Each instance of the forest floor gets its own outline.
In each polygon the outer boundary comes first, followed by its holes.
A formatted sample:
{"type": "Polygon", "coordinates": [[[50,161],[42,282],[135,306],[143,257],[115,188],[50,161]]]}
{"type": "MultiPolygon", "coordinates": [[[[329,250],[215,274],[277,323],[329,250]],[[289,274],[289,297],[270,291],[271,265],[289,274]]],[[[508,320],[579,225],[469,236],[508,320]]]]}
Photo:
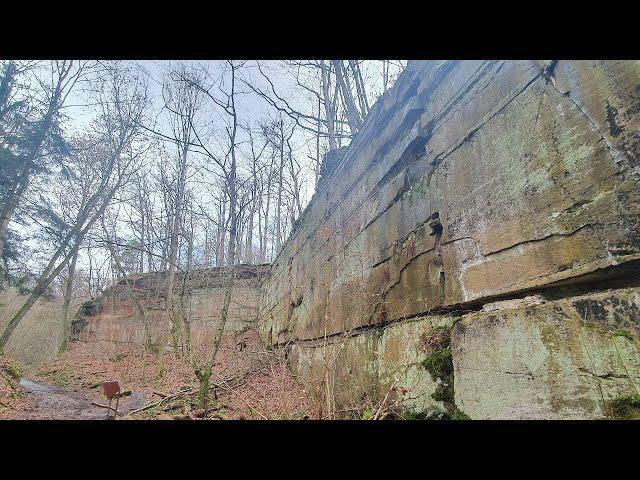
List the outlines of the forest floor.
{"type": "Polygon", "coordinates": [[[131,395],[120,399],[118,419],[296,419],[317,418],[319,409],[298,383],[279,352],[267,350],[263,347],[256,331],[252,329],[243,333],[226,336],[219,349],[213,369],[209,404],[206,409],[196,409],[198,382],[187,359],[175,354],[172,348],[165,349],[165,373],[159,377],[159,355],[144,351],[139,346],[104,344],[93,342],[75,342],[70,344],[68,351],[20,380],[20,392],[15,391],[5,395],[7,400],[0,406],[0,419],[106,419],[107,408],[99,407],[108,403],[101,389],[101,383],[108,380],[118,380],[123,391],[132,391],[131,395]]]}

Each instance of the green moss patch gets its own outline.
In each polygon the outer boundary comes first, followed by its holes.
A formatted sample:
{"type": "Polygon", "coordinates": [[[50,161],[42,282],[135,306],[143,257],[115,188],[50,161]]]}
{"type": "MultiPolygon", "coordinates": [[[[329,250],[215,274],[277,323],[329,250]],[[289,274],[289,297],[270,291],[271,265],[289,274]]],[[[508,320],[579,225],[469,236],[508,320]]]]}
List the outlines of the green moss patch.
{"type": "Polygon", "coordinates": [[[370,420],[373,416],[373,411],[371,407],[366,407],[363,411],[361,415],[361,420],[370,420]]]}
{"type": "Polygon", "coordinates": [[[444,381],[453,375],[453,365],[450,347],[447,347],[441,350],[436,350],[423,360],[422,365],[430,374],[433,380],[435,381],[439,378],[444,381]]]}
{"type": "Polygon", "coordinates": [[[461,410],[456,406],[455,405],[454,410],[454,411],[451,417],[451,420],[471,420],[471,416],[470,418],[465,412],[461,410]]]}
{"type": "Polygon", "coordinates": [[[613,335],[616,336],[620,336],[628,339],[633,341],[634,339],[633,335],[627,330],[618,328],[613,331],[613,335]]]}
{"type": "Polygon", "coordinates": [[[451,347],[451,329],[447,327],[436,327],[425,333],[421,337],[421,342],[425,350],[429,352],[427,356],[422,362],[422,366],[430,375],[433,381],[437,383],[436,390],[431,396],[434,400],[443,402],[446,410],[445,412],[432,413],[424,417],[431,419],[470,420],[469,416],[458,408],[455,404],[454,379],[454,371],[451,347]]]}
{"type": "Polygon", "coordinates": [[[612,414],[615,419],[640,419],[640,395],[629,395],[631,396],[619,397],[609,402],[610,409],[612,414]]]}

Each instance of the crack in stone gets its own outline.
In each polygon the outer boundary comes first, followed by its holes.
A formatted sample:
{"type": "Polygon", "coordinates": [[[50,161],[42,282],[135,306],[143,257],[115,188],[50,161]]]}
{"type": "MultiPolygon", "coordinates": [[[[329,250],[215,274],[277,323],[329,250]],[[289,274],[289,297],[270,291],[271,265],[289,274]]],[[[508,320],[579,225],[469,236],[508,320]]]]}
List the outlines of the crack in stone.
{"type": "Polygon", "coordinates": [[[519,371],[500,370],[481,368],[469,366],[465,366],[464,370],[468,371],[489,373],[510,375],[524,377],[531,379],[535,379],[535,375],[530,371],[518,372],[519,371]]]}
{"type": "Polygon", "coordinates": [[[598,374],[587,369],[583,367],[579,367],[578,370],[582,373],[586,374],[602,379],[627,379],[631,378],[627,375],[617,374],[613,372],[609,372],[604,374],[598,374]]]}
{"type": "Polygon", "coordinates": [[[600,128],[597,124],[580,104],[573,98],[569,92],[565,95],[557,88],[554,82],[550,82],[552,87],[562,98],[568,98],[571,103],[587,118],[593,131],[598,133],[601,137],[599,141],[603,141],[608,152],[612,159],[616,164],[621,163],[622,159],[619,157],[625,158],[624,153],[620,151],[610,143],[600,128]]]}
{"type": "Polygon", "coordinates": [[[472,128],[461,141],[452,148],[445,152],[446,151],[441,152],[435,156],[434,162],[436,162],[436,168],[448,157],[470,140],[475,134],[478,131],[500,113],[514,101],[524,92],[537,80],[541,77],[541,73],[532,78],[529,82],[527,82],[523,88],[499,108],[493,112],[483,121],[477,126],[472,128]]]}
{"type": "Polygon", "coordinates": [[[579,227],[569,232],[555,232],[544,236],[540,238],[532,239],[519,242],[512,245],[495,250],[485,253],[481,252],[483,257],[487,257],[508,251],[521,246],[526,245],[537,243],[546,240],[550,238],[561,237],[569,237],[577,233],[583,229],[587,227],[601,225],[597,223],[585,223],[579,227]]]}

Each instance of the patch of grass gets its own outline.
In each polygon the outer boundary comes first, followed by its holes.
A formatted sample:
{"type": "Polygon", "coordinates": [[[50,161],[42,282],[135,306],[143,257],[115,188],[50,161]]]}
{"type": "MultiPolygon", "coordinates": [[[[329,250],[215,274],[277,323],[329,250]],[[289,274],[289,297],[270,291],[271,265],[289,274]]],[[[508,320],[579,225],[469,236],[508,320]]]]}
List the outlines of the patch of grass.
{"type": "Polygon", "coordinates": [[[634,395],[619,397],[610,401],[609,405],[614,418],[617,419],[640,419],[640,395],[634,395]]]}
{"type": "Polygon", "coordinates": [[[212,410],[208,412],[207,417],[208,418],[212,419],[225,420],[229,418],[226,409],[222,408],[212,410]]]}
{"type": "Polygon", "coordinates": [[[429,413],[424,411],[423,412],[419,412],[408,410],[405,411],[398,415],[399,418],[406,420],[422,420],[429,419],[429,413]]]}
{"type": "Polygon", "coordinates": [[[143,410],[134,414],[135,417],[146,418],[152,418],[158,415],[159,411],[160,410],[156,407],[157,408],[152,408],[145,410],[143,410]]]}
{"type": "Polygon", "coordinates": [[[422,177],[418,182],[410,186],[410,187],[402,196],[410,200],[412,199],[414,195],[419,195],[424,197],[427,193],[428,189],[425,177],[422,177]]]}
{"type": "Polygon", "coordinates": [[[47,381],[53,385],[58,387],[65,388],[71,386],[74,382],[74,375],[67,372],[63,370],[57,370],[46,373],[46,377],[47,381]]]}

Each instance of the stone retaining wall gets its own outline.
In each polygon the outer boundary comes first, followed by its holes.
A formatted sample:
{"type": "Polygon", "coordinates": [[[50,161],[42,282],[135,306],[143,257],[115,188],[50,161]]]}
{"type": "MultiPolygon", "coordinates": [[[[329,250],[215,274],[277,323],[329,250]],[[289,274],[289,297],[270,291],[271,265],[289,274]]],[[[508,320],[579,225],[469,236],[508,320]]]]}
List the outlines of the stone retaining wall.
{"type": "Polygon", "coordinates": [[[635,376],[638,366],[638,281],[640,258],[640,61],[473,61],[411,62],[393,88],[380,98],[336,166],[331,169],[275,261],[262,290],[259,326],[264,342],[290,348],[292,366],[309,386],[338,407],[351,408],[364,396],[382,395],[393,378],[406,392],[406,408],[423,412],[444,407],[430,395],[446,380],[435,378],[417,364],[433,353],[419,345],[420,335],[440,323],[455,324],[450,339],[455,381],[455,405],[474,418],[606,418],[608,400],[637,392],[635,376]],[[598,330],[592,334],[588,322],[609,323],[624,315],[629,338],[598,330]],[[528,295],[542,295],[539,305],[500,307],[500,314],[486,312],[482,307],[503,300],[521,301],[528,295]],[[572,306],[579,298],[594,305],[606,304],[585,318],[572,306]],[[612,354],[613,342],[620,352],[624,369],[612,354]],[[586,365],[585,355],[592,357],[595,366],[586,365]],[[530,355],[532,364],[520,365],[530,355]]]}

